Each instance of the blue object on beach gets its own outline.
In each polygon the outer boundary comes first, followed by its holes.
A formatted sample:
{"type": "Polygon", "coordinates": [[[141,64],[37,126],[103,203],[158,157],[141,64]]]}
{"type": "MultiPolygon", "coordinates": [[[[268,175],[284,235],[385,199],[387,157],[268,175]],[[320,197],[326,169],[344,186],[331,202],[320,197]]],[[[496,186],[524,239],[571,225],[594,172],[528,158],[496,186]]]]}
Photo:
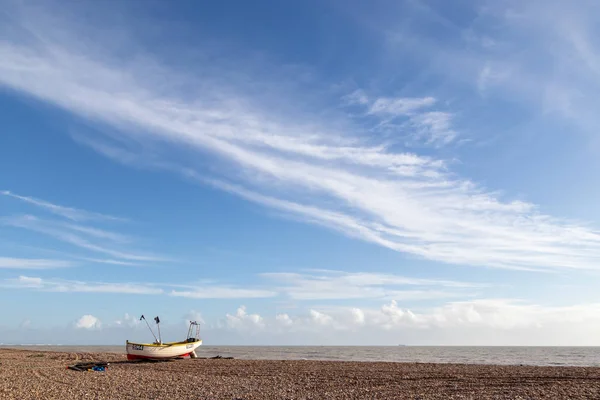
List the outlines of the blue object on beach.
{"type": "Polygon", "coordinates": [[[95,371],[103,372],[105,371],[105,367],[103,366],[96,366],[92,367],[92,370],[95,371]]]}

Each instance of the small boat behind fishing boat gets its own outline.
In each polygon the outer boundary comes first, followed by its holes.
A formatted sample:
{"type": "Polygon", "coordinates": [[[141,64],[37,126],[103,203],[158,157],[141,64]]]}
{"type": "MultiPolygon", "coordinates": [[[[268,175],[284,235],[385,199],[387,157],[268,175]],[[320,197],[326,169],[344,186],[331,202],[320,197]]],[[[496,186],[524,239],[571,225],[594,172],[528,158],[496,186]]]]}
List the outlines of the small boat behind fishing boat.
{"type": "MultiPolygon", "coordinates": [[[[196,350],[202,343],[200,336],[200,325],[195,321],[190,321],[188,332],[186,340],[178,342],[171,342],[163,343],[160,336],[159,318],[155,317],[159,336],[158,340],[147,321],[146,322],[156,341],[150,344],[146,343],[135,343],[128,340],[126,342],[127,360],[146,359],[164,359],[179,358],[187,356],[193,358],[197,358],[196,350]]],[[[145,319],[143,314],[140,319],[145,319]]]]}

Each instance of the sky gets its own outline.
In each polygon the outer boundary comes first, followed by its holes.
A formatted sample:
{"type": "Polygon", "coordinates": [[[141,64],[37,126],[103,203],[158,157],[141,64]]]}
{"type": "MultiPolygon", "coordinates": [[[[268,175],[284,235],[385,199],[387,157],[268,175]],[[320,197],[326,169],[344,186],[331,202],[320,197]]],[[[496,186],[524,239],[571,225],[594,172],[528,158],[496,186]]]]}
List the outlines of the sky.
{"type": "Polygon", "coordinates": [[[600,89],[600,4],[595,1],[387,1],[223,2],[134,0],[65,2],[0,0],[0,306],[0,343],[112,344],[153,339],[139,316],[160,316],[164,340],[184,339],[188,320],[201,321],[203,342],[213,345],[600,345],[600,185],[600,117],[597,112],[600,89]]]}

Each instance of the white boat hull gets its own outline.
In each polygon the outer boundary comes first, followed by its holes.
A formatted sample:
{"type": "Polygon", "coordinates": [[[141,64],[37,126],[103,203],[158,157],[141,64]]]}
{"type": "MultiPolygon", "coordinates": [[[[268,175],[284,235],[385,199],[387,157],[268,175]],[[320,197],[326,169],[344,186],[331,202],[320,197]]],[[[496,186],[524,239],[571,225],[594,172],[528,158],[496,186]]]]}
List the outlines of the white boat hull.
{"type": "Polygon", "coordinates": [[[149,344],[135,343],[127,341],[126,345],[127,359],[165,359],[189,356],[193,358],[197,357],[195,351],[202,343],[202,340],[199,340],[191,342],[181,342],[158,344],[149,344]]]}

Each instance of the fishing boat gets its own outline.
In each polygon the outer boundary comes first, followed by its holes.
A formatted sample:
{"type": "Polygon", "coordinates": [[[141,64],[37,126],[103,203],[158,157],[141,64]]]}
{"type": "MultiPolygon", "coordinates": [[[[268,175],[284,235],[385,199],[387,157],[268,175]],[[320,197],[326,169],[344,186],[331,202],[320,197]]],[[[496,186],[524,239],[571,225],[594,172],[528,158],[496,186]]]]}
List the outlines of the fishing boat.
{"type": "Polygon", "coordinates": [[[154,343],[137,343],[126,340],[126,351],[128,360],[146,359],[166,359],[188,357],[193,358],[197,358],[196,350],[202,343],[200,336],[200,325],[195,321],[190,321],[190,323],[186,339],[179,342],[169,342],[163,343],[160,334],[160,321],[159,317],[154,317],[158,331],[158,339],[143,315],[142,315],[140,320],[145,320],[147,325],[155,339],[154,343]]]}

